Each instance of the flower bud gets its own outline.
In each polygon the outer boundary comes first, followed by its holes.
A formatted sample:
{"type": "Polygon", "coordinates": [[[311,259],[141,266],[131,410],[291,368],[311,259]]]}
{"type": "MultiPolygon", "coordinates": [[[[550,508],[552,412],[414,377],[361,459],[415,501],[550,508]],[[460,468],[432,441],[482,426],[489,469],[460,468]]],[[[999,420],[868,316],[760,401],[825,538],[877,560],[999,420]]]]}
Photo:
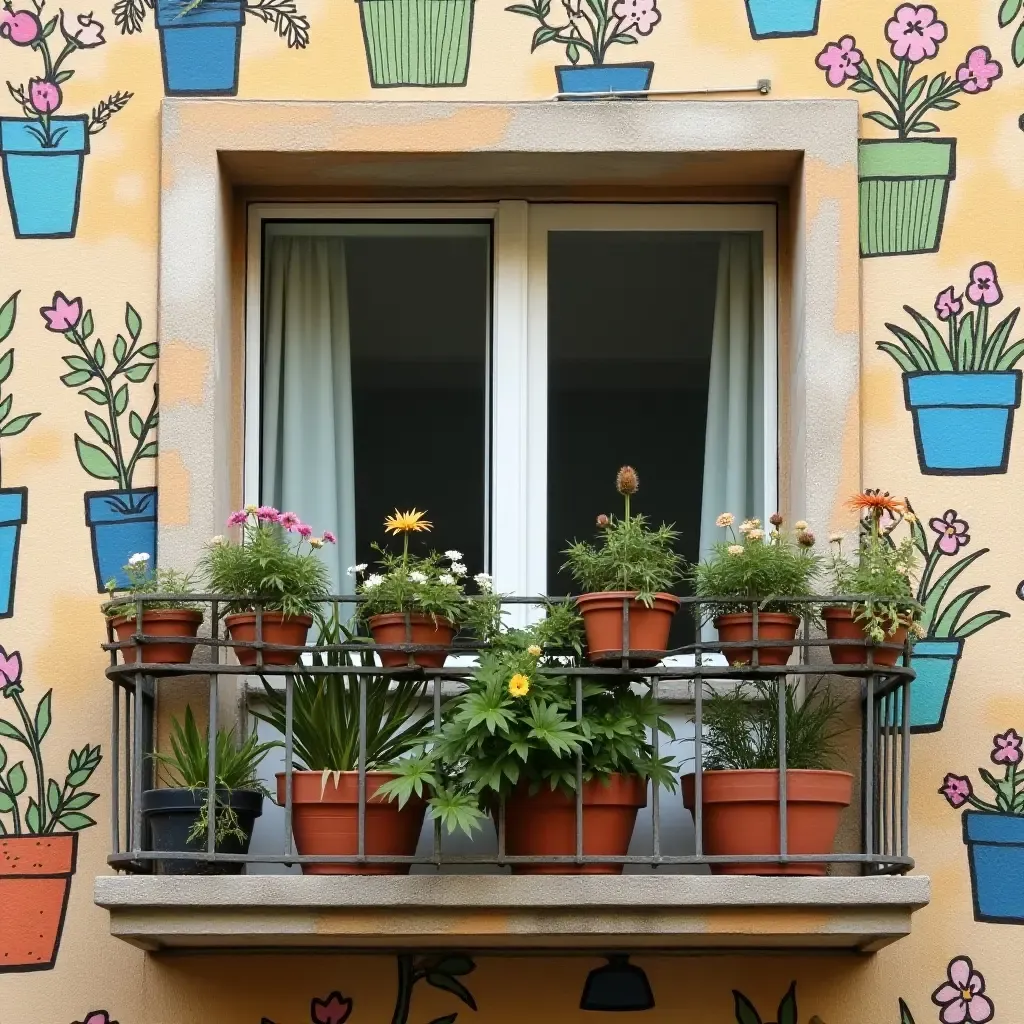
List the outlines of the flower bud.
{"type": "Polygon", "coordinates": [[[618,472],[616,478],[616,490],[623,496],[635,494],[638,490],[639,484],[638,475],[635,469],[628,465],[624,465],[618,472]]]}

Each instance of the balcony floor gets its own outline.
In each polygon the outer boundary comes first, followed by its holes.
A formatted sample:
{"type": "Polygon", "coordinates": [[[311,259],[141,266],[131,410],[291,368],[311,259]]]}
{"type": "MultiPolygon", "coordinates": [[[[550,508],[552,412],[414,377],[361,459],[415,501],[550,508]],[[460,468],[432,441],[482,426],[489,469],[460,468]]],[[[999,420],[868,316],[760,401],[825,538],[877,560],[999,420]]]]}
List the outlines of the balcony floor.
{"type": "Polygon", "coordinates": [[[534,951],[560,949],[691,951],[786,949],[812,951],[872,952],[910,933],[912,913],[929,902],[930,884],[928,877],[787,877],[667,875],[657,876],[526,876],[488,875],[346,876],[105,876],[95,879],[95,904],[109,910],[111,934],[148,951],[384,950],[457,948],[469,951],[534,951]]]}

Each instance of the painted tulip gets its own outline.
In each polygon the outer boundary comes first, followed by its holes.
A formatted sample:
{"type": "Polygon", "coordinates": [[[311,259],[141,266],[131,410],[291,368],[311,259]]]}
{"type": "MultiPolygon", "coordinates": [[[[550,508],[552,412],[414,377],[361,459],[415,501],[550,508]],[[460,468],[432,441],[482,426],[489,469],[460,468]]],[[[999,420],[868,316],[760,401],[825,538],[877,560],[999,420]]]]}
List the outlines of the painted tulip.
{"type": "Polygon", "coordinates": [[[62,97],[60,89],[55,83],[40,79],[29,79],[29,97],[32,107],[40,114],[51,114],[60,107],[62,97]]]}
{"type": "Polygon", "coordinates": [[[69,301],[63,293],[57,291],[54,295],[51,307],[44,307],[39,310],[46,322],[46,326],[48,330],[59,333],[63,333],[77,327],[81,319],[82,313],[82,301],[80,297],[69,301]]]}
{"type": "Polygon", "coordinates": [[[0,12],[0,36],[19,46],[30,46],[41,36],[42,28],[39,18],[30,11],[15,11],[8,9],[0,12]]]}
{"type": "Polygon", "coordinates": [[[104,44],[105,40],[103,36],[104,26],[98,21],[94,20],[91,13],[84,15],[78,15],[76,19],[79,26],[77,31],[69,33],[64,25],[62,15],[62,31],[66,39],[80,48],[93,48],[104,44]]]}

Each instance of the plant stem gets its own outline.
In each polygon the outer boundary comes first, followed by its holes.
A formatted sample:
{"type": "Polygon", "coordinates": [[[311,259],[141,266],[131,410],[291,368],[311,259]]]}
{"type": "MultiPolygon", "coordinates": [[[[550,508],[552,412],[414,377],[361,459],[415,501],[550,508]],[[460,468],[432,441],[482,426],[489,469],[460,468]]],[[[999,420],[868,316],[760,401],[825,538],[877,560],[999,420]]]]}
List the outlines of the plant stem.
{"type": "Polygon", "coordinates": [[[940,91],[933,97],[924,99],[906,123],[906,133],[903,138],[908,137],[914,127],[926,111],[932,109],[939,101],[950,98],[962,91],[962,84],[955,80],[951,85],[940,91]]]}
{"type": "Polygon", "coordinates": [[[907,137],[905,124],[908,112],[905,108],[910,65],[906,59],[901,59],[899,65],[897,106],[899,111],[898,120],[899,137],[902,139],[907,137]]]}
{"type": "Polygon", "coordinates": [[[392,1019],[392,1024],[407,1024],[410,1010],[412,989],[415,982],[412,955],[408,954],[402,954],[397,957],[398,975],[398,987],[394,1012],[392,1019]]]}
{"type": "Polygon", "coordinates": [[[37,784],[37,795],[39,806],[39,823],[38,834],[42,834],[46,823],[46,802],[45,797],[46,785],[41,752],[33,723],[20,693],[15,693],[13,699],[25,726],[27,744],[32,754],[37,784]]]}
{"type": "Polygon", "coordinates": [[[982,358],[985,354],[988,330],[988,307],[985,305],[980,305],[978,310],[976,336],[974,349],[976,366],[978,370],[983,369],[982,358]]]}
{"type": "Polygon", "coordinates": [[[110,381],[95,360],[77,329],[73,329],[67,333],[83,354],[87,361],[94,369],[94,373],[102,382],[107,401],[109,425],[111,429],[112,445],[115,455],[119,487],[124,490],[130,490],[130,482],[127,475],[120,437],[115,405],[114,393],[110,381]]]}
{"type": "Polygon", "coordinates": [[[130,491],[133,478],[135,465],[145,445],[146,439],[158,412],[158,394],[154,387],[154,398],[153,403],[141,430],[135,450],[125,470],[126,488],[130,491]]]}

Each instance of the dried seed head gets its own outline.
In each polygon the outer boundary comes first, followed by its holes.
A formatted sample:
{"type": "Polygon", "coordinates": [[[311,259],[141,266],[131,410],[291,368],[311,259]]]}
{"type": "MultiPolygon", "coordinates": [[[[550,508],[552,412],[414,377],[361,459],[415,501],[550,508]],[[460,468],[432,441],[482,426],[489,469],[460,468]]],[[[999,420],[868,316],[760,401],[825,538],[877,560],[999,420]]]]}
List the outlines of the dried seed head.
{"type": "Polygon", "coordinates": [[[638,490],[639,484],[638,475],[636,471],[633,467],[627,465],[620,468],[616,477],[616,490],[623,496],[635,494],[638,490]]]}
{"type": "Polygon", "coordinates": [[[610,523],[610,519],[608,515],[604,514],[599,514],[596,519],[596,525],[601,529],[605,529],[609,527],[610,523]]]}
{"type": "Polygon", "coordinates": [[[813,547],[815,543],[815,538],[812,532],[805,530],[797,535],[797,541],[800,546],[807,548],[813,547]]]}
{"type": "Polygon", "coordinates": [[[777,512],[771,516],[769,520],[772,525],[778,527],[782,525],[784,521],[784,518],[781,513],[777,512]]]}

